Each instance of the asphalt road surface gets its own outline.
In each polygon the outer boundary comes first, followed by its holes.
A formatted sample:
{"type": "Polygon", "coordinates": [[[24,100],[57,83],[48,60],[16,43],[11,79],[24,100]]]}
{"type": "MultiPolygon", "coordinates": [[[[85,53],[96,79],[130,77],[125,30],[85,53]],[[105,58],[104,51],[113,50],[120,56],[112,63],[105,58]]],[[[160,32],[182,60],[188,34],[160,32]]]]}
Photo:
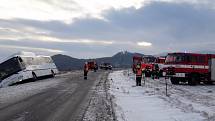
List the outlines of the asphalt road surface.
{"type": "MultiPolygon", "coordinates": [[[[83,80],[83,72],[77,72],[56,76],[58,77],[49,80],[49,81],[54,80],[57,78],[60,82],[55,86],[40,90],[35,94],[30,95],[20,100],[7,104],[0,103],[0,121],[80,121],[89,119],[91,118],[87,118],[85,114],[90,112],[87,112],[88,108],[93,106],[89,106],[93,95],[95,100],[95,90],[97,85],[98,87],[102,83],[106,84],[108,72],[102,71],[97,72],[90,72],[88,76],[88,80],[83,80]]],[[[102,119],[100,116],[100,119],[93,119],[96,120],[112,120],[115,118],[108,118],[102,119]]],[[[105,110],[102,116],[108,115],[111,117],[112,113],[106,114],[105,110]]],[[[96,105],[101,107],[97,108],[100,109],[104,107],[104,105],[96,105]]],[[[46,80],[39,80],[38,83],[44,81],[46,80]]],[[[21,86],[25,86],[27,84],[21,84],[21,86]]],[[[104,100],[109,98],[103,98],[104,100]]],[[[37,83],[36,81],[32,83],[37,83]]],[[[106,86],[105,84],[101,86],[106,86]]],[[[111,106],[108,107],[111,108],[111,106]]],[[[111,111],[106,111],[109,112],[111,111]]],[[[93,112],[96,113],[98,112],[93,112]]]]}

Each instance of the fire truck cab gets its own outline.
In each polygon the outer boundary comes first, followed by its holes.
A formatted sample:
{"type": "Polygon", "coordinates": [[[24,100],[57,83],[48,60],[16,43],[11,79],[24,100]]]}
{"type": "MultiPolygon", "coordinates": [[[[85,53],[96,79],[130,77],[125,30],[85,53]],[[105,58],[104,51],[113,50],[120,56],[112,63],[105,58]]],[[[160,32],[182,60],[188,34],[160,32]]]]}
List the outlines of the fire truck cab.
{"type": "Polygon", "coordinates": [[[188,82],[189,85],[195,85],[201,82],[205,83],[206,84],[212,84],[213,82],[211,76],[211,70],[213,62],[214,58],[215,60],[215,55],[210,54],[206,54],[188,53],[169,53],[166,58],[165,62],[165,66],[163,74],[164,75],[168,77],[170,77],[172,84],[179,84],[179,82],[188,82]]]}
{"type": "Polygon", "coordinates": [[[154,68],[154,64],[156,60],[156,57],[149,55],[147,56],[143,56],[143,61],[141,65],[142,65],[142,68],[145,72],[145,76],[147,77],[151,77],[152,73],[153,75],[154,68]]]}
{"type": "Polygon", "coordinates": [[[157,57],[155,57],[151,55],[144,55],[146,56],[141,57],[143,56],[133,56],[133,66],[132,68],[134,73],[136,73],[136,67],[139,62],[141,64],[141,68],[144,72],[145,73],[145,77],[152,77],[150,76],[154,77],[156,76],[158,78],[163,75],[162,74],[163,71],[160,71],[164,68],[163,67],[165,60],[165,58],[157,57]]]}

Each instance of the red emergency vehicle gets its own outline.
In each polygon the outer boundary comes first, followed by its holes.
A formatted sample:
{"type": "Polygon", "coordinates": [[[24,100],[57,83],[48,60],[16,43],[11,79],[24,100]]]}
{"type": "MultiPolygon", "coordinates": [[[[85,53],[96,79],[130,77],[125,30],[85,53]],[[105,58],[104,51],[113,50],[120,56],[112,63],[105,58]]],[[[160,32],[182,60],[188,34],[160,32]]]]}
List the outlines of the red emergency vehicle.
{"type": "Polygon", "coordinates": [[[96,62],[94,61],[89,61],[87,62],[89,70],[94,70],[94,71],[98,70],[98,66],[96,62]]]}
{"type": "Polygon", "coordinates": [[[149,55],[145,55],[147,56],[143,56],[143,61],[141,65],[143,70],[145,71],[145,76],[147,77],[151,77],[152,73],[153,75],[154,68],[154,64],[156,60],[156,57],[149,55]]]}
{"type": "Polygon", "coordinates": [[[215,59],[215,55],[210,54],[206,54],[188,53],[169,53],[166,58],[165,62],[164,75],[168,76],[173,84],[179,84],[179,82],[188,82],[189,85],[195,85],[201,82],[203,82],[206,84],[210,84],[214,83],[211,80],[211,72],[210,65],[213,58],[213,60],[215,59]]]}
{"type": "Polygon", "coordinates": [[[155,74],[153,75],[161,76],[163,71],[160,71],[164,68],[163,67],[165,60],[165,58],[159,57],[155,57],[151,55],[144,55],[146,56],[141,57],[143,56],[134,56],[133,59],[133,70],[134,74],[136,71],[136,67],[137,63],[141,63],[141,69],[144,70],[146,78],[147,77],[151,77],[151,75],[155,74]]]}

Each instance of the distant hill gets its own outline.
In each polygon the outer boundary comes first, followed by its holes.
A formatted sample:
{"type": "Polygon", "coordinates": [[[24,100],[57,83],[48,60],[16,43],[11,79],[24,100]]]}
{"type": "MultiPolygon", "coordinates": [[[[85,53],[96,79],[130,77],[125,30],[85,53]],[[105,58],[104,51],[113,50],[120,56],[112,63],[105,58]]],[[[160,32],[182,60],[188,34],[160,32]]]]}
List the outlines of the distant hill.
{"type": "Polygon", "coordinates": [[[67,71],[81,69],[85,61],[84,59],[79,59],[71,57],[66,55],[59,54],[57,55],[52,56],[52,58],[56,65],[60,71],[67,71]]]}
{"type": "MultiPolygon", "coordinates": [[[[102,62],[111,63],[114,67],[121,68],[126,68],[131,67],[132,63],[132,59],[133,55],[138,55],[143,56],[143,54],[137,53],[133,53],[125,51],[124,52],[120,52],[116,54],[111,57],[107,57],[91,59],[89,60],[94,60],[99,64],[104,63],[102,62]]],[[[56,65],[60,71],[66,71],[82,69],[84,64],[84,62],[89,61],[88,59],[79,59],[71,57],[66,55],[59,54],[57,55],[52,56],[52,58],[56,65]]]]}
{"type": "Polygon", "coordinates": [[[106,62],[110,63],[115,67],[120,68],[124,68],[131,67],[132,62],[132,58],[134,55],[138,55],[143,56],[143,54],[137,53],[133,53],[125,51],[124,52],[120,52],[116,54],[111,57],[100,58],[94,59],[98,62],[96,63],[102,64],[100,63],[106,62]]]}

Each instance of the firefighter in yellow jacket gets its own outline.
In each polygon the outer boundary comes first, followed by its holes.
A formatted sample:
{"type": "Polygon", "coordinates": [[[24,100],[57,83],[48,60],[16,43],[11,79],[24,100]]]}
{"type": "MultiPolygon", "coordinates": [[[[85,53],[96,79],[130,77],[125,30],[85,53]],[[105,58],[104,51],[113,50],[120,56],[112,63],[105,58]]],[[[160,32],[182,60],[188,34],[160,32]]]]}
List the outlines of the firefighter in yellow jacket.
{"type": "Polygon", "coordinates": [[[141,66],[141,63],[138,63],[136,66],[136,86],[141,86],[141,82],[143,74],[141,66]]]}

